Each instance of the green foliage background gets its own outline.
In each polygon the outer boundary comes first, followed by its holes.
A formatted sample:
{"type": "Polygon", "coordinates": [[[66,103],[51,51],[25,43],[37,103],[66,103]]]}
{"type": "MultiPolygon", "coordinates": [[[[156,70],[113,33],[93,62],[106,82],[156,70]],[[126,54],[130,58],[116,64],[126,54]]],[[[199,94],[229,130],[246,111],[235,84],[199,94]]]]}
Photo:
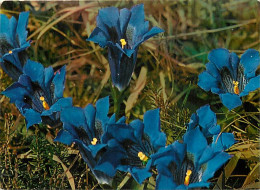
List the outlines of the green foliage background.
{"type": "MultiPolygon", "coordinates": [[[[30,59],[41,63],[45,66],[53,66],[55,70],[67,64],[66,84],[64,97],[73,97],[74,105],[83,107],[89,103],[94,103],[98,99],[109,95],[111,104],[110,113],[116,112],[118,117],[124,115],[128,116],[128,122],[137,118],[141,119],[146,109],[161,108],[161,124],[163,131],[168,135],[167,144],[181,138],[186,129],[185,123],[188,123],[192,113],[205,104],[210,104],[213,111],[217,113],[218,121],[224,131],[232,132],[238,142],[228,150],[234,156],[224,167],[220,169],[211,181],[214,188],[259,188],[259,91],[253,92],[244,99],[245,105],[230,111],[222,106],[218,96],[204,91],[197,86],[198,74],[204,70],[208,54],[212,49],[221,47],[226,48],[240,55],[248,48],[260,49],[260,36],[259,32],[260,24],[260,3],[256,0],[218,0],[126,1],[116,1],[16,2],[6,1],[1,4],[1,13],[18,18],[18,14],[22,11],[30,11],[30,15],[28,27],[29,32],[28,39],[32,40],[31,46],[28,50],[30,59]],[[150,21],[150,26],[158,26],[164,29],[165,33],[157,36],[142,44],[139,50],[136,66],[129,88],[120,93],[112,86],[107,58],[107,50],[101,48],[96,44],[85,40],[97,25],[95,19],[99,9],[108,6],[125,7],[130,8],[137,3],[144,3],[146,19],[150,21]]],[[[0,188],[76,188],[83,189],[108,188],[112,187],[99,185],[82,159],[74,146],[70,147],[52,141],[59,130],[41,125],[32,127],[27,132],[24,119],[14,105],[9,103],[8,97],[0,95],[1,110],[0,117],[0,188]]],[[[137,189],[154,188],[154,182],[152,178],[146,181],[142,186],[138,186],[129,175],[121,173],[115,177],[113,188],[133,188],[137,189]]],[[[1,91],[5,90],[12,82],[1,69],[1,91]]]]}

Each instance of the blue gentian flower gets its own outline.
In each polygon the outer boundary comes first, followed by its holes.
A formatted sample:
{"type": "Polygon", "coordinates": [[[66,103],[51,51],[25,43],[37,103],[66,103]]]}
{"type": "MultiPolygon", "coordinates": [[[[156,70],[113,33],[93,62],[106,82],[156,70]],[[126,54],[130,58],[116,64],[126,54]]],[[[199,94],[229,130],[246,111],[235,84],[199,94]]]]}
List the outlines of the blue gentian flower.
{"type": "Polygon", "coordinates": [[[120,90],[122,90],[129,84],[135,65],[139,45],[151,37],[163,31],[163,30],[157,27],[153,27],[150,31],[149,28],[149,22],[144,20],[145,19],[144,12],[144,4],[134,6],[131,10],[126,9],[126,8],[119,10],[115,7],[104,8],[100,10],[96,19],[97,23],[97,26],[87,40],[97,43],[102,47],[108,47],[108,52],[109,62],[113,84],[120,90]]]}
{"type": "MultiPolygon", "coordinates": [[[[144,180],[152,175],[150,168],[151,163],[150,158],[153,154],[157,152],[160,147],[165,147],[166,143],[166,136],[160,129],[160,120],[159,109],[147,111],[144,115],[143,122],[136,120],[132,121],[129,125],[122,123],[116,124],[112,124],[108,125],[108,133],[111,137],[115,139],[121,144],[124,149],[124,154],[122,154],[123,158],[120,160],[120,164],[117,168],[118,170],[126,172],[130,172],[133,177],[137,182],[141,184],[144,180]]],[[[106,168],[98,168],[104,172],[108,172],[106,168]]]]}
{"type": "Polygon", "coordinates": [[[165,148],[161,148],[158,152],[152,156],[152,166],[155,166],[158,172],[156,183],[156,189],[185,189],[196,188],[209,187],[210,183],[206,181],[215,175],[214,174],[230,157],[230,155],[222,151],[217,151],[207,143],[207,140],[203,134],[198,127],[189,131],[184,135],[182,143],[177,141],[170,145],[165,148]]]}
{"type": "Polygon", "coordinates": [[[191,117],[190,122],[187,127],[187,131],[194,130],[192,129],[199,128],[209,143],[211,143],[211,146],[218,147],[218,148],[213,149],[215,150],[222,151],[227,149],[232,146],[235,142],[234,135],[231,133],[219,133],[221,132],[221,128],[217,123],[217,118],[215,113],[211,110],[209,105],[205,105],[198,109],[191,117]]]}
{"type": "Polygon", "coordinates": [[[231,53],[226,49],[219,48],[211,51],[208,56],[209,62],[206,66],[206,71],[205,71],[199,75],[199,80],[198,85],[203,89],[207,91],[211,90],[211,92],[219,95],[223,104],[230,110],[237,107],[241,105],[242,103],[240,98],[259,88],[260,86],[260,75],[256,75],[255,73],[260,62],[259,52],[253,49],[249,49],[242,55],[240,60],[235,53],[231,53]]]}
{"type": "Polygon", "coordinates": [[[23,69],[23,74],[20,76],[18,81],[14,83],[3,92],[1,93],[10,98],[10,102],[15,103],[17,107],[26,120],[27,128],[28,128],[34,124],[44,123],[54,127],[61,124],[60,119],[60,111],[63,107],[72,106],[72,98],[63,98],[63,94],[65,77],[65,66],[55,73],[54,72],[52,67],[45,68],[39,63],[28,60],[23,69]]]}
{"type": "Polygon", "coordinates": [[[115,114],[110,118],[108,117],[109,105],[109,97],[104,98],[100,99],[96,102],[96,108],[92,104],[88,104],[84,109],[79,107],[74,107],[66,108],[61,111],[61,120],[63,123],[63,128],[58,134],[55,141],[63,143],[70,146],[74,142],[78,147],[82,157],[95,176],[99,183],[104,184],[112,184],[112,178],[116,172],[116,168],[122,156],[122,151],[121,147],[115,139],[107,140],[106,136],[107,126],[108,122],[109,124],[115,123],[115,114]],[[109,171],[105,174],[104,172],[94,169],[98,164],[109,171]]]}
{"type": "Polygon", "coordinates": [[[26,48],[30,46],[30,42],[26,41],[27,35],[27,29],[26,31],[28,21],[29,13],[30,12],[24,12],[20,13],[18,21],[13,17],[12,16],[9,20],[6,15],[2,14],[0,14],[0,64],[3,69],[13,80],[17,81],[23,70],[23,67],[27,60],[27,56],[25,50],[26,48]]]}

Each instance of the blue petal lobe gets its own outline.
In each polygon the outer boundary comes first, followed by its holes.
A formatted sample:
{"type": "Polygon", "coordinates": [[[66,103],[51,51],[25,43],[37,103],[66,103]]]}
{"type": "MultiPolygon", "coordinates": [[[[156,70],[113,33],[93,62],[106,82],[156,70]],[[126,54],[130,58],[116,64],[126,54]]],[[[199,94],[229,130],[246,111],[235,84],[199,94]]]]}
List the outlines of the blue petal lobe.
{"type": "Polygon", "coordinates": [[[194,129],[186,132],[184,135],[183,140],[184,138],[184,143],[188,144],[187,145],[187,152],[188,152],[194,155],[195,160],[193,161],[196,163],[206,147],[207,147],[208,144],[206,139],[198,127],[194,129]],[[200,146],[196,143],[193,142],[198,142],[200,146]]]}
{"type": "Polygon", "coordinates": [[[231,133],[223,133],[219,136],[220,135],[214,135],[213,137],[213,141],[211,145],[211,146],[214,150],[215,152],[219,151],[223,151],[227,149],[232,146],[235,142],[234,135],[231,133]]]}
{"type": "Polygon", "coordinates": [[[164,190],[175,189],[177,185],[178,184],[174,183],[173,178],[172,176],[168,176],[160,174],[159,174],[156,179],[156,189],[160,190],[164,190]]]}
{"type": "Polygon", "coordinates": [[[240,93],[240,97],[250,94],[248,93],[256,90],[259,88],[260,88],[260,75],[259,75],[255,77],[250,79],[248,84],[246,85],[244,90],[240,93]]]}
{"type": "Polygon", "coordinates": [[[109,107],[109,96],[107,96],[107,97],[99,99],[96,103],[96,119],[97,119],[102,122],[103,126],[108,122],[109,118],[107,115],[108,115],[109,107]]]}
{"type": "Polygon", "coordinates": [[[53,140],[56,142],[60,142],[67,145],[71,145],[74,140],[73,136],[67,131],[65,130],[60,130],[55,139],[53,140]]]}
{"type": "Polygon", "coordinates": [[[202,181],[206,181],[210,178],[213,177],[215,172],[230,158],[230,155],[224,152],[221,152],[219,153],[212,158],[214,159],[209,160],[206,164],[206,169],[203,174],[202,177],[202,181]]]}
{"type": "Polygon", "coordinates": [[[145,33],[141,40],[134,45],[133,49],[136,49],[137,47],[138,46],[143,42],[147,40],[155,35],[159,33],[164,32],[165,31],[157,27],[153,27],[149,32],[145,33]]]}
{"type": "Polygon", "coordinates": [[[29,14],[29,12],[23,12],[21,13],[20,13],[17,26],[17,32],[19,40],[20,46],[26,42],[27,34],[28,32],[26,30],[28,22],[29,14]]]}
{"type": "Polygon", "coordinates": [[[16,101],[23,101],[23,99],[25,95],[29,95],[28,91],[26,90],[24,86],[17,82],[16,82],[13,84],[4,91],[3,90],[2,94],[10,98],[10,102],[13,103],[16,101]]]}
{"type": "Polygon", "coordinates": [[[217,68],[214,63],[210,62],[206,64],[206,71],[212,76],[218,80],[220,80],[220,74],[218,69],[217,68]]]}
{"type": "Polygon", "coordinates": [[[45,87],[49,88],[47,87],[49,87],[51,83],[53,78],[54,72],[52,67],[48,67],[46,68],[45,68],[44,72],[45,80],[44,78],[45,82],[44,80],[45,87]]]}
{"type": "Polygon", "coordinates": [[[245,74],[247,78],[251,78],[251,77],[255,76],[255,72],[257,69],[260,63],[260,59],[259,52],[253,49],[248,49],[241,57],[240,64],[242,64],[245,70],[244,71],[245,74]]]}
{"type": "Polygon", "coordinates": [[[205,182],[198,182],[196,183],[192,183],[188,185],[188,189],[193,188],[198,188],[205,187],[209,188],[210,184],[211,183],[205,182]]]}
{"type": "Polygon", "coordinates": [[[233,51],[230,55],[230,61],[232,69],[234,72],[233,71],[234,77],[235,80],[237,77],[237,72],[236,71],[238,70],[238,66],[239,62],[240,61],[238,56],[233,51]]]}
{"type": "Polygon", "coordinates": [[[41,115],[40,113],[35,111],[36,110],[30,109],[29,109],[25,111],[24,116],[26,121],[27,129],[29,129],[29,127],[35,124],[38,124],[42,122],[41,115]]]}
{"type": "Polygon", "coordinates": [[[220,49],[215,49],[213,50],[209,53],[208,58],[210,61],[210,62],[214,63],[216,67],[217,67],[219,71],[220,70],[225,67],[227,67],[230,71],[231,69],[229,61],[229,58],[230,54],[228,50],[223,48],[218,48],[220,49]]]}
{"type": "Polygon", "coordinates": [[[242,102],[239,96],[235,94],[227,93],[223,94],[221,94],[219,95],[222,102],[224,106],[225,106],[230,110],[231,110],[241,105],[242,103],[242,102]]]}
{"type": "Polygon", "coordinates": [[[205,90],[205,91],[209,91],[212,88],[218,88],[219,81],[207,72],[205,71],[203,72],[199,75],[199,77],[198,86],[205,90]]]}
{"type": "Polygon", "coordinates": [[[131,12],[126,8],[120,10],[120,15],[119,19],[120,25],[121,34],[125,33],[126,29],[127,26],[130,18],[131,12]]]}
{"type": "Polygon", "coordinates": [[[42,64],[29,60],[28,60],[23,69],[24,74],[25,74],[29,76],[33,82],[38,82],[38,84],[42,87],[44,87],[44,68],[42,64]]]}
{"type": "Polygon", "coordinates": [[[135,167],[133,167],[129,169],[131,174],[132,174],[133,178],[140,184],[147,178],[151,176],[152,175],[147,168],[142,169],[135,167]]]}
{"type": "MultiPolygon", "coordinates": [[[[87,124],[90,129],[94,128],[95,122],[95,120],[96,110],[92,104],[88,104],[84,109],[85,116],[87,121],[87,124]]],[[[90,131],[92,131],[91,129],[90,131]]]]}
{"type": "Polygon", "coordinates": [[[204,150],[200,158],[199,159],[199,163],[198,161],[199,165],[201,165],[205,163],[213,157],[214,157],[214,149],[209,146],[207,146],[204,150]]]}
{"type": "Polygon", "coordinates": [[[97,144],[95,145],[89,145],[88,147],[93,157],[95,158],[99,151],[108,145],[104,144],[97,144]]]}
{"type": "Polygon", "coordinates": [[[61,108],[72,107],[72,98],[70,97],[66,98],[62,98],[60,99],[51,106],[49,110],[47,110],[43,111],[41,115],[44,116],[48,116],[55,112],[59,112],[63,109],[61,108]]]}
{"type": "Polygon", "coordinates": [[[76,107],[72,107],[70,108],[64,108],[61,112],[60,118],[62,122],[65,122],[71,125],[79,127],[80,126],[84,126],[85,124],[85,116],[83,111],[82,108],[76,107]]]}
{"type": "Polygon", "coordinates": [[[116,26],[117,26],[118,23],[119,13],[118,9],[115,7],[106,7],[108,8],[104,8],[100,10],[99,9],[99,14],[98,14],[103,23],[104,23],[110,28],[116,26]]]}
{"type": "Polygon", "coordinates": [[[108,39],[105,33],[104,32],[104,31],[97,27],[98,28],[95,28],[93,32],[91,34],[87,40],[87,41],[91,41],[95,43],[98,43],[100,47],[105,48],[103,47],[107,46],[107,43],[108,39]]]}
{"type": "Polygon", "coordinates": [[[150,137],[151,145],[152,143],[156,150],[157,149],[163,146],[165,146],[166,142],[166,136],[160,129],[160,114],[159,109],[154,109],[156,110],[151,110],[147,111],[144,115],[143,122],[144,120],[144,132],[150,137]]]}
{"type": "Polygon", "coordinates": [[[55,87],[54,92],[55,98],[62,98],[63,96],[63,92],[65,87],[64,85],[65,81],[66,67],[67,66],[63,66],[59,71],[56,71],[56,73],[53,79],[53,82],[55,87]]]}
{"type": "MultiPolygon", "coordinates": [[[[202,128],[203,133],[205,133],[206,137],[210,136],[211,135],[215,135],[209,133],[209,129],[212,128],[211,130],[213,130],[212,126],[213,127],[216,126],[217,122],[216,114],[211,110],[209,104],[198,109],[197,112],[199,119],[199,124],[202,128]]],[[[216,133],[221,132],[217,130],[216,133]]]]}

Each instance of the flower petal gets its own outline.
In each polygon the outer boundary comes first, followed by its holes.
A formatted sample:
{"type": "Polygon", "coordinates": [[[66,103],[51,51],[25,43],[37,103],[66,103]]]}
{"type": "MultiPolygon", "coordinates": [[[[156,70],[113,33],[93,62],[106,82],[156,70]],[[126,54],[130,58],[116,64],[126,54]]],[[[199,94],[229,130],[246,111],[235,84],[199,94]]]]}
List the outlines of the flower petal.
{"type": "Polygon", "coordinates": [[[229,61],[230,55],[229,51],[226,49],[222,48],[218,48],[213,50],[209,53],[208,58],[210,61],[210,62],[214,63],[216,67],[217,67],[219,71],[223,69],[225,67],[227,67],[231,72],[231,66],[229,61]]]}
{"type": "Polygon", "coordinates": [[[220,135],[214,135],[213,137],[213,141],[211,145],[211,146],[214,150],[215,152],[219,151],[223,151],[227,149],[232,146],[235,142],[234,135],[231,133],[223,133],[219,136],[220,135]]]}
{"type": "Polygon", "coordinates": [[[55,112],[59,112],[63,109],[61,108],[71,107],[73,106],[72,102],[72,98],[70,97],[66,98],[62,98],[58,100],[51,106],[49,110],[47,110],[43,111],[41,115],[44,116],[49,116],[53,114],[55,112]]]}
{"type": "MultiPolygon", "coordinates": [[[[216,126],[217,122],[216,114],[211,110],[209,105],[205,105],[197,110],[197,112],[199,119],[199,124],[202,128],[202,131],[205,135],[207,137],[214,135],[209,132],[209,129],[213,130],[212,126],[213,127],[216,126]]],[[[220,127],[217,131],[214,132],[218,133],[220,132],[220,127]]]]}
{"type": "Polygon", "coordinates": [[[145,17],[144,14],[144,5],[142,4],[138,4],[140,5],[136,5],[132,7],[131,12],[131,17],[128,24],[133,26],[137,29],[141,30],[142,27],[145,27],[143,26],[145,17]]]}
{"type": "Polygon", "coordinates": [[[93,157],[95,158],[99,152],[100,151],[108,145],[104,144],[97,144],[95,145],[89,145],[88,147],[93,157]]]}
{"type": "Polygon", "coordinates": [[[109,150],[105,152],[102,156],[100,160],[95,167],[95,170],[97,170],[101,171],[109,176],[113,177],[116,174],[117,168],[120,165],[121,161],[121,160],[125,155],[124,153],[116,149],[109,149],[109,150]]]}
{"type": "Polygon", "coordinates": [[[44,79],[44,83],[46,88],[49,88],[53,78],[54,74],[53,68],[52,67],[48,67],[44,69],[44,77],[45,75],[44,79]]]}
{"type": "Polygon", "coordinates": [[[121,34],[125,33],[126,29],[127,26],[131,15],[131,12],[126,8],[124,8],[120,10],[120,14],[119,18],[120,26],[121,34]]]}
{"type": "Polygon", "coordinates": [[[189,184],[187,188],[189,189],[194,188],[198,188],[205,187],[209,188],[210,184],[211,183],[205,182],[196,182],[198,183],[193,183],[189,184]]]}
{"type": "Polygon", "coordinates": [[[25,42],[26,44],[27,35],[28,33],[26,29],[27,29],[29,14],[29,12],[21,12],[19,16],[17,27],[17,30],[16,30],[19,40],[19,45],[22,46],[25,42]]]}
{"type": "Polygon", "coordinates": [[[142,139],[143,134],[144,130],[144,124],[139,120],[137,119],[133,121],[129,124],[133,129],[134,133],[134,135],[136,139],[141,141],[142,139]]]}
{"type": "Polygon", "coordinates": [[[203,173],[202,177],[202,181],[206,181],[212,177],[213,177],[215,172],[230,158],[230,155],[229,154],[224,152],[221,152],[216,155],[210,160],[206,163],[206,169],[203,173]]]}
{"type": "Polygon", "coordinates": [[[60,130],[55,139],[54,138],[54,142],[60,142],[62,143],[70,146],[73,142],[74,140],[73,136],[67,131],[65,130],[60,130]]]}
{"type": "Polygon", "coordinates": [[[100,171],[98,171],[94,170],[95,165],[96,167],[96,162],[91,154],[91,152],[89,151],[87,146],[81,142],[77,142],[79,146],[80,153],[82,157],[87,164],[98,181],[98,183],[103,184],[108,184],[112,185],[112,181],[113,179],[107,175],[100,171]]]}
{"type": "Polygon", "coordinates": [[[76,107],[72,107],[68,108],[64,108],[61,112],[60,118],[62,122],[65,122],[69,124],[77,127],[82,126],[84,126],[86,121],[85,120],[85,116],[83,111],[82,108],[76,107]]]}
{"type": "Polygon", "coordinates": [[[238,56],[233,51],[230,55],[230,62],[232,69],[234,72],[233,71],[234,76],[233,76],[235,80],[237,77],[237,75],[238,65],[240,61],[238,56]]]}
{"type": "MultiPolygon", "coordinates": [[[[17,24],[16,19],[13,17],[12,17],[9,22],[9,20],[7,16],[3,14],[0,14],[0,35],[1,39],[2,39],[5,39],[13,48],[14,46],[14,40],[15,28],[17,24]]],[[[1,48],[2,50],[2,44],[1,45],[0,43],[1,48]]],[[[2,42],[2,40],[1,41],[1,44],[2,42]]],[[[1,52],[2,54],[2,51],[1,52]]]]}
{"type": "Polygon", "coordinates": [[[247,78],[250,78],[255,76],[255,72],[257,69],[260,63],[260,59],[259,52],[256,50],[252,49],[248,49],[241,57],[240,64],[242,64],[245,70],[244,71],[245,74],[247,78]]]}
{"type": "Polygon", "coordinates": [[[204,150],[200,158],[199,157],[199,161],[198,164],[201,165],[207,162],[213,157],[214,157],[214,152],[213,148],[212,148],[209,146],[207,146],[204,150]]]}
{"type": "Polygon", "coordinates": [[[202,72],[199,76],[198,86],[205,90],[206,91],[212,90],[210,89],[212,88],[218,88],[219,82],[218,80],[208,73],[209,72],[203,71],[205,72],[202,72]]]}
{"type": "Polygon", "coordinates": [[[206,64],[206,70],[208,73],[219,81],[222,79],[220,79],[221,77],[219,71],[215,65],[214,63],[210,62],[206,64]]]}
{"type": "Polygon", "coordinates": [[[64,85],[65,81],[66,67],[67,66],[63,66],[60,70],[56,71],[56,73],[53,79],[53,82],[55,87],[54,92],[55,98],[62,98],[63,96],[63,92],[65,87],[64,85]]]}
{"type": "Polygon", "coordinates": [[[147,40],[155,35],[157,35],[157,34],[165,31],[157,27],[153,27],[150,31],[144,34],[141,40],[134,45],[133,49],[135,49],[143,42],[147,40]]]}
{"type": "Polygon", "coordinates": [[[199,116],[198,118],[197,114],[193,113],[190,119],[190,121],[188,125],[188,130],[194,129],[194,128],[198,126],[199,116]]]}
{"type": "Polygon", "coordinates": [[[156,177],[156,189],[161,190],[165,190],[174,189],[178,186],[177,185],[173,180],[173,176],[168,176],[160,174],[156,177]]]}
{"type": "Polygon", "coordinates": [[[156,110],[151,110],[147,111],[144,115],[143,122],[144,120],[144,131],[150,138],[151,144],[156,148],[154,149],[159,149],[160,147],[165,146],[166,142],[166,136],[160,129],[160,110],[158,109],[154,109],[156,110]]]}
{"type": "Polygon", "coordinates": [[[36,110],[30,109],[29,109],[25,111],[24,116],[26,121],[27,129],[29,129],[29,127],[35,124],[38,124],[42,122],[41,115],[40,113],[35,111],[36,110]]]}
{"type": "Polygon", "coordinates": [[[87,40],[87,41],[91,41],[95,43],[98,43],[100,47],[105,48],[103,47],[107,46],[107,43],[108,39],[106,35],[103,30],[99,29],[101,28],[96,27],[87,40]]]}
{"type": "Polygon", "coordinates": [[[184,143],[188,144],[187,145],[187,152],[193,154],[195,160],[192,161],[195,163],[196,163],[200,157],[206,147],[208,146],[207,141],[205,137],[198,127],[196,129],[190,130],[185,133],[183,137],[184,143]],[[193,143],[196,142],[198,143],[193,143]],[[199,147],[198,145],[199,142],[199,147]]]}
{"type": "MultiPolygon", "coordinates": [[[[89,129],[93,129],[95,126],[95,121],[96,111],[95,107],[91,104],[89,104],[84,108],[84,112],[86,119],[87,125],[89,129]]],[[[93,136],[96,134],[92,134],[93,136]]],[[[94,130],[89,130],[92,131],[94,130]]]]}
{"type": "Polygon", "coordinates": [[[44,87],[44,69],[43,65],[37,62],[31,61],[32,60],[28,60],[23,69],[24,74],[25,74],[29,76],[33,82],[37,82],[43,89],[44,87]]]}
{"type": "Polygon", "coordinates": [[[241,97],[250,94],[248,93],[256,90],[259,88],[260,88],[260,75],[259,75],[255,77],[250,79],[249,82],[245,87],[245,89],[241,92],[239,96],[241,97]]]}
{"type": "Polygon", "coordinates": [[[134,132],[135,132],[131,126],[130,125],[122,124],[109,124],[107,128],[107,133],[117,140],[119,142],[124,142],[126,140],[131,140],[135,142],[136,141],[135,139],[134,132]]]}
{"type": "Polygon", "coordinates": [[[225,106],[230,110],[231,110],[241,105],[242,103],[242,102],[239,96],[235,94],[227,93],[223,94],[221,94],[219,95],[222,102],[224,106],[225,106]]]}
{"type": "Polygon", "coordinates": [[[134,179],[140,184],[147,178],[152,176],[152,173],[148,171],[150,170],[146,168],[142,169],[135,167],[131,167],[133,168],[129,168],[129,171],[134,179]]]}
{"type": "Polygon", "coordinates": [[[17,101],[23,101],[25,95],[28,95],[29,97],[29,94],[25,87],[19,83],[17,82],[14,83],[4,91],[3,90],[2,94],[10,98],[10,102],[13,103],[17,101]]]}
{"type": "Polygon", "coordinates": [[[107,8],[100,9],[99,12],[99,17],[103,23],[107,25],[110,28],[117,26],[119,17],[119,12],[118,8],[114,7],[105,7],[107,8]]]}
{"type": "Polygon", "coordinates": [[[99,99],[96,103],[96,119],[97,119],[102,122],[102,126],[103,126],[107,123],[109,119],[108,115],[109,109],[109,96],[107,96],[107,97],[99,99]]]}

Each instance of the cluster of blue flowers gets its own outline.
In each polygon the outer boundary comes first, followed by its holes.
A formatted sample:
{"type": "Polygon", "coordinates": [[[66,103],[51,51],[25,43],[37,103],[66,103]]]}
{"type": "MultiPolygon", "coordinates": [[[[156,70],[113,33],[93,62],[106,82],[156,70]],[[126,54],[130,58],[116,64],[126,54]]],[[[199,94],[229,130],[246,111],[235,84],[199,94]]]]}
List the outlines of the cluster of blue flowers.
{"type": "MultiPolygon", "coordinates": [[[[208,181],[214,174],[231,156],[224,151],[235,143],[234,134],[221,132],[221,128],[217,123],[216,114],[211,110],[209,105],[201,107],[191,117],[190,122],[187,126],[187,130],[182,139],[170,145],[166,145],[166,135],[160,130],[160,109],[146,111],[142,121],[137,119],[127,125],[125,116],[116,121],[115,114],[109,117],[109,97],[99,99],[94,107],[91,103],[84,108],[73,107],[72,98],[63,98],[65,75],[65,66],[54,72],[52,67],[44,68],[42,64],[30,60],[26,54],[26,48],[30,46],[30,42],[26,41],[27,35],[26,31],[29,13],[25,12],[20,14],[18,21],[14,18],[9,19],[3,14],[0,18],[1,27],[0,29],[1,67],[15,82],[3,92],[14,103],[26,120],[27,128],[33,125],[42,123],[54,127],[62,127],[54,141],[69,145],[76,144],[83,158],[99,183],[111,184],[117,171],[129,172],[140,185],[144,180],[156,174],[156,189],[183,189],[199,187],[209,187],[210,183],[208,181]]],[[[151,37],[164,31],[156,26],[149,30],[149,22],[144,20],[144,8],[142,4],[134,6],[131,10],[111,7],[101,9],[97,17],[97,26],[90,36],[88,40],[97,43],[102,47],[108,47],[108,57],[113,84],[120,90],[126,89],[134,69],[139,45],[151,37]]],[[[260,87],[259,76],[256,76],[255,72],[259,63],[259,52],[250,49],[243,54],[240,61],[236,54],[224,49],[217,49],[210,52],[206,71],[199,76],[199,86],[205,90],[218,94],[226,107],[232,109],[242,104],[240,97],[244,96],[260,87]]]]}

